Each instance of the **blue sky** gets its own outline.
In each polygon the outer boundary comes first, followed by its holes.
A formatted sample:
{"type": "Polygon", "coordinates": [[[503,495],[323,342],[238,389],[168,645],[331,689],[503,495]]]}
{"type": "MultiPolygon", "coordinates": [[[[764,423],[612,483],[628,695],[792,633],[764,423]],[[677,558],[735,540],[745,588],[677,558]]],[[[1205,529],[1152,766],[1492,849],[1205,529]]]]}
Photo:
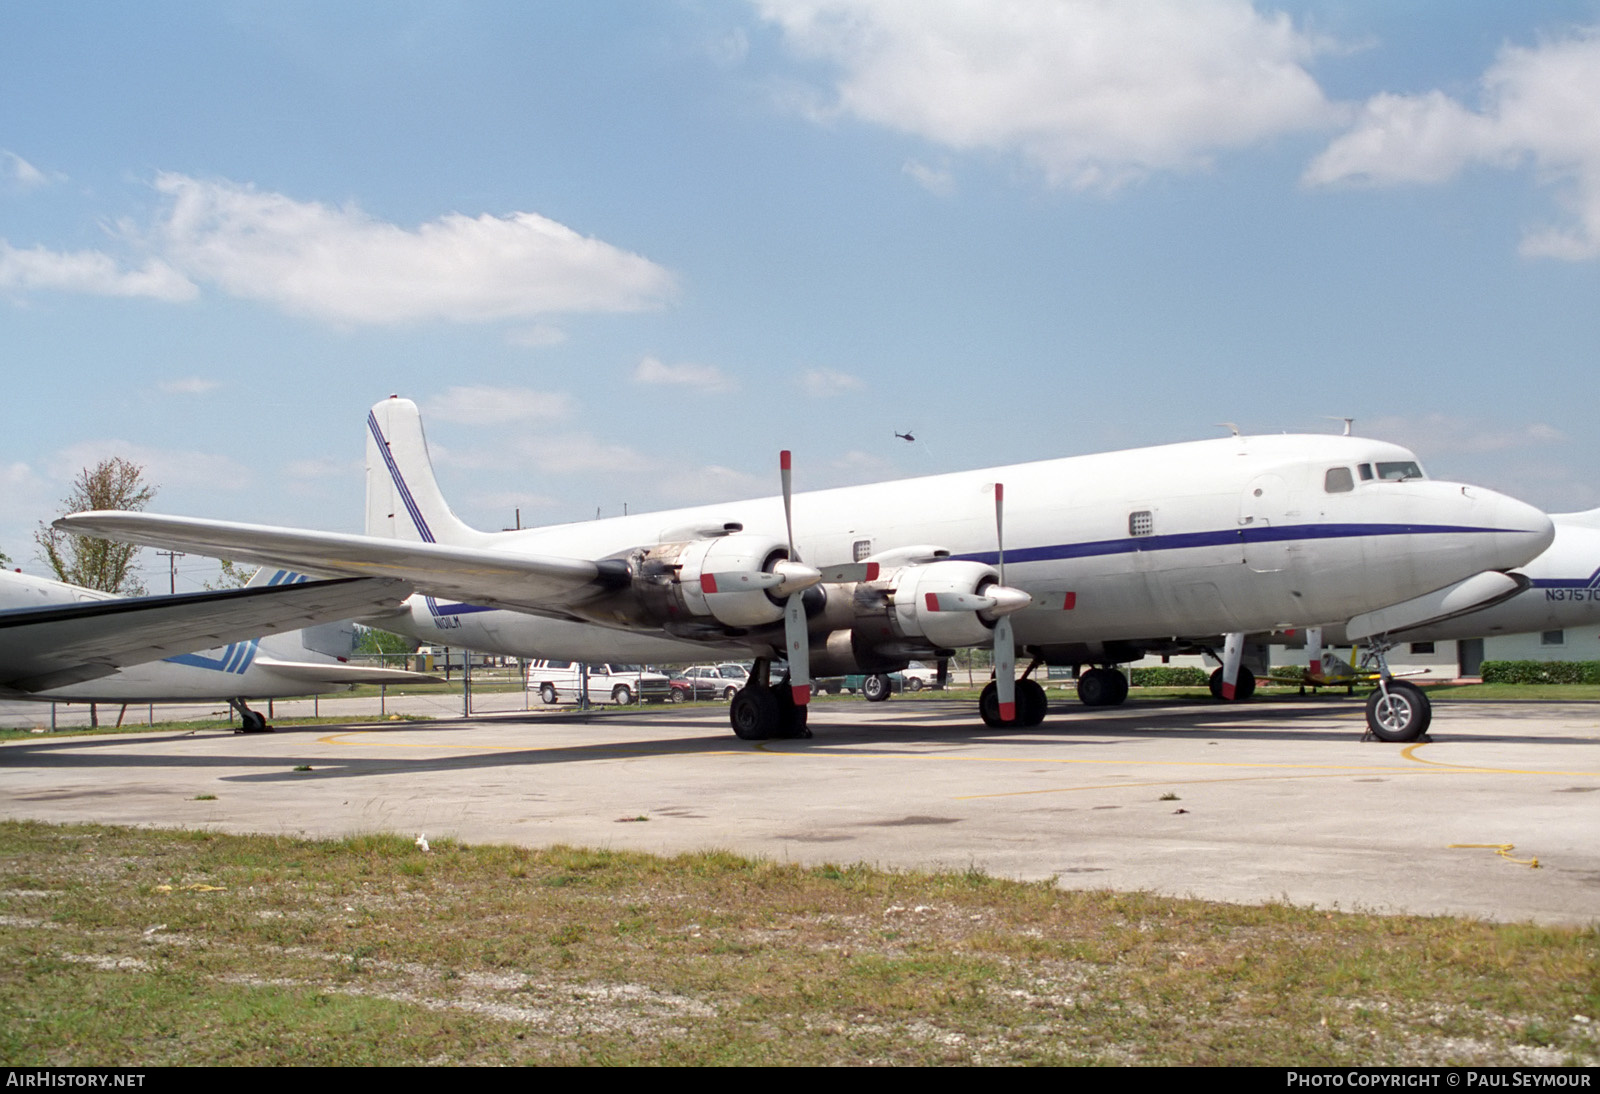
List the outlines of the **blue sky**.
{"type": "MultiPolygon", "coordinates": [[[[777,449],[796,451],[798,487],[824,486],[1211,436],[1227,421],[1254,432],[1335,430],[1350,415],[1358,432],[1411,445],[1435,474],[1492,485],[1556,512],[1600,506],[1600,446],[1588,397],[1600,345],[1600,2],[1195,2],[712,0],[582,3],[17,3],[0,6],[0,328],[7,412],[0,440],[0,549],[38,573],[31,529],[54,514],[77,469],[114,453],[142,462],[158,488],[154,511],[358,531],[365,408],[393,391],[420,401],[443,487],[464,519],[485,528],[544,523],[773,492],[777,449]]],[[[210,576],[204,560],[185,559],[181,585],[210,576]]]]}

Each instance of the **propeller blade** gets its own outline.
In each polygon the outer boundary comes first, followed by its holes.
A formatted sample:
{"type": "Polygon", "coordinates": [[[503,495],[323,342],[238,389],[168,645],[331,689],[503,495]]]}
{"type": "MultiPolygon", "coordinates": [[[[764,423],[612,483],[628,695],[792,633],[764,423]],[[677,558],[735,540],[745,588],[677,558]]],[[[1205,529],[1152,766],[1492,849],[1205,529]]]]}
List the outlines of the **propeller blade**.
{"type": "Polygon", "coordinates": [[[1244,634],[1239,632],[1232,632],[1225,635],[1222,687],[1222,698],[1230,701],[1235,698],[1237,680],[1242,657],[1244,634]]]}
{"type": "Polygon", "coordinates": [[[1001,721],[1009,723],[1016,719],[1015,694],[1015,648],[1010,617],[1002,617],[996,622],[994,630],[994,654],[997,694],[1001,721]]]}
{"type": "Polygon", "coordinates": [[[785,607],[785,636],[791,694],[796,705],[803,706],[809,702],[811,683],[809,663],[809,639],[803,597],[799,592],[788,597],[785,607]]]}
{"type": "MultiPolygon", "coordinates": [[[[1007,611],[994,622],[994,657],[999,714],[1002,722],[1009,723],[1016,719],[1015,694],[1015,646],[1011,620],[1007,611]]],[[[997,555],[999,586],[989,589],[991,597],[999,590],[1009,593],[1021,591],[1005,588],[1004,540],[1003,529],[1003,504],[1004,488],[1002,483],[996,482],[994,488],[997,555]]],[[[1014,611],[1024,607],[1031,599],[1024,593],[1025,600],[1009,610],[1014,611]]]]}
{"type": "Polygon", "coordinates": [[[780,455],[780,471],[789,553],[792,560],[799,561],[795,546],[792,523],[792,459],[790,450],[781,450],[780,455]]]}
{"type": "Polygon", "coordinates": [[[1004,489],[1003,484],[998,482],[994,484],[997,543],[997,568],[999,576],[999,583],[1003,586],[1005,581],[1004,545],[1003,528],[1003,499],[1004,489]]]}
{"type": "Polygon", "coordinates": [[[802,594],[805,589],[822,581],[823,573],[800,562],[794,539],[792,520],[792,458],[789,449],[780,452],[780,471],[789,555],[789,559],[775,564],[773,570],[782,577],[782,592],[789,592],[784,611],[786,653],[789,665],[789,684],[792,697],[797,707],[804,707],[809,701],[811,686],[809,659],[809,636],[802,594]]]}

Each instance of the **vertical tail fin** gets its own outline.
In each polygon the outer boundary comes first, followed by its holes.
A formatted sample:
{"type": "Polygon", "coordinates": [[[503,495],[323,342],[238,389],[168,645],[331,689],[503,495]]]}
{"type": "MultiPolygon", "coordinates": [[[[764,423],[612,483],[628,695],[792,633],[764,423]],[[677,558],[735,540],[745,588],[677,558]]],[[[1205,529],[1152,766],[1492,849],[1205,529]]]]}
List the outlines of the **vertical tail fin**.
{"type": "Polygon", "coordinates": [[[484,535],[463,523],[450,510],[435,479],[418,409],[413,401],[393,396],[373,406],[367,420],[365,534],[387,538],[460,545],[477,544],[484,535]]]}
{"type": "Polygon", "coordinates": [[[244,587],[249,588],[303,583],[310,580],[307,576],[272,566],[262,566],[256,570],[244,587]]]}

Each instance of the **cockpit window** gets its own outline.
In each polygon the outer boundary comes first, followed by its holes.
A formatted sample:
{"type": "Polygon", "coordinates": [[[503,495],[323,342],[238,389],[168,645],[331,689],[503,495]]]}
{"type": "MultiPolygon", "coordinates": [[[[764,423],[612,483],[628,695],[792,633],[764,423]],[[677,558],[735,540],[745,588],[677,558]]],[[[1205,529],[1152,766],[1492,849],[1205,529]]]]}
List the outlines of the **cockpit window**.
{"type": "Polygon", "coordinates": [[[1385,481],[1403,481],[1409,479],[1420,479],[1424,477],[1420,467],[1415,461],[1397,461],[1395,462],[1377,462],[1376,467],[1378,478],[1385,481]]]}
{"type": "Polygon", "coordinates": [[[1373,472],[1372,465],[1367,463],[1363,463],[1358,466],[1360,479],[1364,482],[1373,480],[1373,472]]]}
{"type": "Polygon", "coordinates": [[[1335,467],[1329,469],[1325,475],[1325,490],[1329,493],[1349,492],[1354,489],[1354,480],[1351,470],[1346,467],[1335,467]]]}

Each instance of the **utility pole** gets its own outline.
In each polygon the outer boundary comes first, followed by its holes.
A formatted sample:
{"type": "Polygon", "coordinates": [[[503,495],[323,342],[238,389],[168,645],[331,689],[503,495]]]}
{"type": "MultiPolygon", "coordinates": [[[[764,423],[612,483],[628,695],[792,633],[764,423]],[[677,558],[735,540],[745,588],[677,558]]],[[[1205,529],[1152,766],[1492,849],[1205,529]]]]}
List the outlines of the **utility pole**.
{"type": "Polygon", "coordinates": [[[167,557],[169,560],[169,592],[175,594],[176,559],[184,556],[184,552],[168,551],[156,551],[157,557],[167,557]]]}

